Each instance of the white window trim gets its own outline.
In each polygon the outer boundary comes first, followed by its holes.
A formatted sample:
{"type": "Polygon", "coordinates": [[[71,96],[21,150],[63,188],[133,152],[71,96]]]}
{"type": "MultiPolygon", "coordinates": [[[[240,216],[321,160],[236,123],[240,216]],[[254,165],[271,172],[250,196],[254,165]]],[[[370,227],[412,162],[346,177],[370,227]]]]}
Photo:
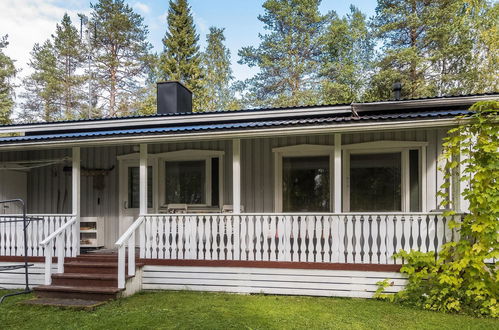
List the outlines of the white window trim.
{"type": "MultiPolygon", "coordinates": [[[[137,158],[129,157],[122,157],[118,156],[119,164],[119,180],[124,180],[124,182],[119,182],[119,198],[120,204],[122,209],[125,214],[132,213],[139,210],[139,207],[135,208],[129,207],[130,203],[128,199],[128,186],[129,186],[127,169],[130,167],[139,167],[139,158],[137,153],[137,158]]],[[[153,181],[152,202],[152,208],[148,208],[148,212],[153,212],[157,210],[158,204],[157,196],[155,187],[158,181],[153,179],[157,177],[156,168],[156,164],[154,159],[148,159],[148,167],[151,166],[152,168],[153,181]]]]}
{"type": "Polygon", "coordinates": [[[283,207],[282,176],[283,178],[282,161],[283,157],[304,157],[329,156],[329,179],[330,199],[329,203],[330,211],[333,210],[334,197],[333,193],[334,171],[333,173],[334,159],[334,146],[330,145],[301,144],[297,145],[274,148],[272,150],[274,154],[274,212],[282,212],[283,207]]]}
{"type": "MultiPolygon", "coordinates": [[[[212,199],[211,192],[212,183],[211,166],[211,162],[212,158],[219,158],[219,203],[221,208],[224,202],[223,198],[224,194],[224,158],[225,152],[217,150],[187,149],[183,150],[152,154],[148,154],[148,165],[153,167],[153,178],[158,178],[153,181],[153,210],[157,210],[163,206],[166,197],[165,190],[165,163],[168,161],[200,161],[204,160],[206,165],[205,182],[205,204],[193,204],[197,206],[211,206],[212,199]]],[[[120,169],[125,168],[124,164],[130,165],[135,164],[138,166],[140,155],[138,152],[129,154],[117,156],[120,165],[120,169]]],[[[125,200],[128,198],[126,192],[120,192],[120,200],[125,200]]],[[[123,175],[122,171],[119,176],[123,175]]]]}
{"type": "Polygon", "coordinates": [[[346,145],[342,145],[343,155],[343,208],[344,212],[350,212],[350,154],[394,153],[401,152],[401,212],[409,212],[410,208],[410,185],[409,150],[418,150],[420,155],[419,160],[420,193],[421,211],[426,212],[428,211],[426,206],[427,196],[426,184],[427,180],[426,167],[426,148],[429,142],[423,141],[402,141],[383,140],[379,141],[361,143],[346,145]]]}

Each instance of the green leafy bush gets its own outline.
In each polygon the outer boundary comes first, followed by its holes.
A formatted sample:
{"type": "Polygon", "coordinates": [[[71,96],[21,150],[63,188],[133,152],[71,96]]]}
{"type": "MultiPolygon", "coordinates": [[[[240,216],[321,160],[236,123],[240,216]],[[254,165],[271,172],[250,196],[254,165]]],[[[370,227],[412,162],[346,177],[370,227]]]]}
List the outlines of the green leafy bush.
{"type": "MultiPolygon", "coordinates": [[[[424,253],[416,251],[400,251],[393,258],[403,258],[405,262],[400,271],[408,275],[408,284],[404,290],[394,295],[382,294],[383,282],[379,283],[381,288],[375,297],[412,304],[430,310],[450,312],[460,312],[476,315],[499,317],[499,281],[497,276],[499,262],[499,101],[485,101],[474,104],[470,109],[471,114],[459,118],[459,126],[450,130],[448,136],[445,140],[443,158],[447,161],[443,169],[447,183],[452,181],[452,173],[456,174],[459,168],[463,169],[461,183],[467,185],[462,194],[469,204],[469,213],[462,216],[460,221],[451,221],[450,226],[460,232],[460,241],[445,243],[436,259],[433,252],[424,253]],[[495,263],[487,262],[494,259],[495,263]]],[[[440,195],[444,198],[443,206],[456,208],[448,193],[449,183],[442,185],[440,195]]],[[[448,211],[445,216],[454,216],[456,211],[448,211]]]]}

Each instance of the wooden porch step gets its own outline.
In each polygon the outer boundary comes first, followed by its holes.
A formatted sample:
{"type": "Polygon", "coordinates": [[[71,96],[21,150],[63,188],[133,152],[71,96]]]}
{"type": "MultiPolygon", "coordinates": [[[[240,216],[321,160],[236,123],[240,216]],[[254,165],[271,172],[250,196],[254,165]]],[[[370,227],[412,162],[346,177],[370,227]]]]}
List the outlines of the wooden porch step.
{"type": "MultiPolygon", "coordinates": [[[[80,273],[103,274],[117,274],[118,262],[116,261],[95,261],[91,260],[87,261],[72,261],[64,263],[64,273],[80,273]]],[[[141,263],[136,263],[136,267],[141,267],[144,265],[141,263]]],[[[128,262],[125,266],[126,271],[128,271],[128,262]]]]}
{"type": "Polygon", "coordinates": [[[35,295],[39,298],[48,298],[71,299],[77,299],[97,301],[104,301],[118,298],[123,289],[120,289],[113,287],[79,286],[50,285],[42,285],[34,288],[35,295]]]}
{"type": "MultiPolygon", "coordinates": [[[[118,278],[117,274],[108,274],[86,273],[62,273],[58,274],[52,274],[52,285],[69,286],[79,286],[102,287],[118,287],[118,278]]],[[[132,277],[130,276],[126,276],[126,280],[132,277]]]]}

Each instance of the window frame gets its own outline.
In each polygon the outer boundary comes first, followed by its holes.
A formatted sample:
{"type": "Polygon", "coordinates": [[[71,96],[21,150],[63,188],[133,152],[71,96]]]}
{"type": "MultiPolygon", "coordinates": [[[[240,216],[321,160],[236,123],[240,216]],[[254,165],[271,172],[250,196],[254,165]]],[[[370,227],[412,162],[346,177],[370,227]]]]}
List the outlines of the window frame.
{"type": "Polygon", "coordinates": [[[343,212],[348,213],[358,213],[354,211],[350,211],[350,155],[355,154],[370,154],[397,153],[401,153],[401,211],[385,212],[377,212],[380,213],[406,213],[410,212],[410,165],[409,150],[418,150],[419,154],[418,169],[419,167],[419,191],[421,210],[420,212],[427,212],[427,208],[426,203],[427,199],[426,182],[426,148],[429,143],[422,141],[385,141],[378,141],[354,144],[346,145],[342,146],[343,169],[342,174],[343,205],[343,212]]]}
{"type": "Polygon", "coordinates": [[[274,154],[274,212],[282,213],[283,207],[283,158],[302,157],[307,157],[328,156],[329,158],[329,206],[329,212],[332,212],[334,199],[334,174],[333,170],[334,162],[334,146],[330,145],[301,144],[299,145],[295,145],[275,148],[271,149],[274,154]]]}
{"type": "Polygon", "coordinates": [[[223,179],[224,167],[223,165],[224,151],[208,150],[185,150],[162,153],[157,155],[158,163],[159,180],[158,189],[158,200],[160,207],[166,206],[166,163],[170,161],[176,161],[180,162],[185,161],[205,161],[205,203],[201,204],[186,204],[192,206],[208,207],[212,206],[212,158],[219,158],[219,207],[222,207],[224,194],[223,179]]]}
{"type": "MultiPolygon", "coordinates": [[[[166,196],[165,191],[166,187],[165,178],[165,161],[177,161],[204,160],[207,162],[205,167],[206,171],[205,179],[208,183],[205,182],[206,187],[210,187],[204,192],[210,195],[206,200],[207,204],[190,204],[188,205],[204,206],[208,207],[211,206],[211,158],[219,158],[219,205],[221,209],[224,202],[224,164],[225,152],[218,150],[188,149],[152,154],[148,154],[148,166],[152,166],[153,180],[153,192],[152,190],[153,208],[148,209],[148,213],[156,212],[164,206],[166,196]]],[[[140,153],[132,153],[117,156],[118,161],[120,168],[120,181],[126,167],[131,165],[135,166],[139,166],[140,153]]],[[[124,191],[120,187],[120,201],[127,201],[128,197],[128,191],[124,191]]],[[[126,183],[126,189],[128,190],[128,183],[126,183]]],[[[136,209],[127,209],[130,210],[138,210],[136,209]]]]}

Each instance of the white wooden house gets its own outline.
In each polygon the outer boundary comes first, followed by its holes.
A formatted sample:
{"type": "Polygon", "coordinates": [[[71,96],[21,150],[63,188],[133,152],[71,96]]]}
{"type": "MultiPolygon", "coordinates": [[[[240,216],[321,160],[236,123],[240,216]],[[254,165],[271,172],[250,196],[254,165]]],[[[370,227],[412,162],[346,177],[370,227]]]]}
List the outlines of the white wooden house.
{"type": "MultiPolygon", "coordinates": [[[[387,278],[393,279],[392,291],[398,291],[405,283],[398,270],[402,261],[391,258],[393,252],[403,249],[434,251],[457,235],[446,227],[448,220],[443,216],[437,191],[443,182],[443,174],[438,171],[442,142],[448,129],[456,124],[455,116],[466,114],[469,106],[478,101],[499,98],[499,94],[444,97],[337,105],[192,113],[189,91],[176,82],[158,83],[158,115],[0,126],[0,199],[22,198],[27,201],[28,213],[45,219],[31,223],[28,232],[28,252],[35,265],[31,270],[33,284],[48,284],[60,278],[79,261],[80,249],[97,248],[118,249],[120,258],[110,276],[120,290],[132,280],[124,274],[135,275],[135,289],[177,289],[371,297],[376,288],[375,282],[387,278]],[[135,259],[144,267],[136,268],[135,259]]],[[[20,226],[0,222],[0,265],[18,261],[23,252],[20,226]]],[[[0,287],[17,287],[24,280],[15,272],[0,272],[0,287]]],[[[461,200],[459,180],[452,180],[451,195],[460,211],[466,211],[466,204],[461,200]]],[[[3,219],[20,210],[2,208],[3,219]]]]}

